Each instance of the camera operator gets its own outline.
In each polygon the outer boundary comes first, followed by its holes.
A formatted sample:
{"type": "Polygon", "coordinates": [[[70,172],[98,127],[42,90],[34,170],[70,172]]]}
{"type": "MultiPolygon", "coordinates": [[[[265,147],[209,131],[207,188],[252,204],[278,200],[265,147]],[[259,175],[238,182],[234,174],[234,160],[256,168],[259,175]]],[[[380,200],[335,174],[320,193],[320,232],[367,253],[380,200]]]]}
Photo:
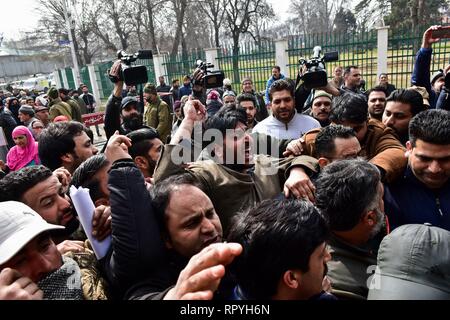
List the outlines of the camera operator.
{"type": "Polygon", "coordinates": [[[191,78],[192,78],[192,95],[196,100],[200,100],[200,102],[204,105],[206,105],[207,96],[206,93],[206,89],[203,84],[203,78],[204,78],[206,74],[205,73],[201,68],[197,67],[194,72],[191,78]]]}
{"type": "MultiPolygon", "coordinates": [[[[138,100],[134,97],[130,96],[122,98],[123,81],[118,80],[118,81],[114,83],[114,88],[112,94],[107,101],[104,125],[105,132],[108,139],[114,134],[117,129],[121,135],[125,135],[132,131],[139,129],[143,127],[143,115],[139,112],[138,105],[138,100]]],[[[117,60],[112,66],[110,72],[110,76],[119,79],[119,75],[121,71],[121,60],[117,60]]]]}

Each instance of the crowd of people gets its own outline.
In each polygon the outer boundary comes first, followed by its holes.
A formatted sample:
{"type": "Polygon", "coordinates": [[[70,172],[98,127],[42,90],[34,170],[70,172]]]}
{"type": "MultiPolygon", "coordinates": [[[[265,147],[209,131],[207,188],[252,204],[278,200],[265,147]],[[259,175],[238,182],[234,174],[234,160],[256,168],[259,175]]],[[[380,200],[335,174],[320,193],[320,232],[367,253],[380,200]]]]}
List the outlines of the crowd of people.
{"type": "Polygon", "coordinates": [[[149,83],[142,88],[144,101],[140,101],[135,87],[127,87],[119,80],[120,60],[111,67],[110,76],[118,78],[106,105],[104,124],[107,143],[102,151],[93,146],[93,132],[81,123],[81,114],[96,111],[96,101],[85,85],[78,91],[52,88],[44,95],[2,96],[0,123],[9,146],[0,178],[0,300],[44,299],[103,300],[355,300],[378,299],[450,299],[450,77],[450,65],[431,77],[432,44],[438,41],[430,33],[438,27],[431,27],[424,33],[422,46],[417,54],[410,87],[398,89],[389,83],[388,74],[379,74],[379,84],[365,92],[361,87],[362,70],[357,66],[336,67],[332,78],[325,87],[310,89],[301,77],[294,81],[280,73],[280,67],[274,66],[265,91],[256,93],[251,77],[243,78],[238,89],[226,78],[222,87],[207,90],[202,85],[203,73],[199,68],[191,75],[166,86],[164,77],[159,78],[159,86],[149,83]],[[71,186],[88,188],[94,208],[90,235],[81,226],[69,192],[71,186]],[[87,236],[100,242],[112,239],[106,255],[98,259],[87,236]]]}

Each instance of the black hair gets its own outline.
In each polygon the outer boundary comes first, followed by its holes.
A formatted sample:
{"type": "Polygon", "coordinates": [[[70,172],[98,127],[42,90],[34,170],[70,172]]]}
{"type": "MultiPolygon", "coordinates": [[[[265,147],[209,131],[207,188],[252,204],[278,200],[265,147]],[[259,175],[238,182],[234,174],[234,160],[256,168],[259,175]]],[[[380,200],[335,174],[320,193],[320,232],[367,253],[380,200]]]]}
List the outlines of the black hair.
{"type": "Polygon", "coordinates": [[[315,249],[328,239],[329,232],[326,221],[315,207],[308,201],[289,199],[281,200],[265,200],[247,212],[236,216],[228,237],[228,241],[240,243],[243,247],[243,252],[234,261],[231,266],[231,270],[244,293],[251,299],[270,299],[276,294],[278,284],[284,273],[291,269],[299,269],[303,272],[308,272],[310,258],[315,249]]]}
{"type": "Polygon", "coordinates": [[[152,148],[153,144],[152,140],[158,138],[159,140],[159,135],[157,131],[150,127],[146,127],[133,131],[127,134],[127,137],[131,139],[131,147],[128,148],[128,152],[133,159],[139,156],[147,156],[149,150],[152,148]]]}
{"type": "Polygon", "coordinates": [[[387,98],[387,95],[388,97],[386,89],[384,87],[380,86],[376,86],[372,88],[366,93],[367,97],[369,97],[372,92],[383,92],[387,98]]]}
{"type": "Polygon", "coordinates": [[[426,106],[423,103],[423,98],[420,93],[413,89],[399,89],[394,91],[386,98],[386,103],[391,101],[394,102],[399,102],[411,105],[410,106],[410,110],[413,117],[420,112],[426,110],[426,106]]]}
{"type": "Polygon", "coordinates": [[[73,153],[75,146],[74,137],[80,135],[85,131],[85,127],[81,123],[73,121],[65,122],[51,123],[47,128],[43,130],[39,138],[38,150],[41,163],[52,170],[59,168],[62,164],[61,156],[67,153],[73,153]]]}
{"type": "Polygon", "coordinates": [[[247,117],[245,108],[240,107],[236,107],[234,103],[231,105],[226,105],[221,108],[213,117],[207,119],[205,126],[206,130],[211,129],[218,129],[225,137],[226,130],[231,129],[235,129],[239,121],[245,125],[246,125],[247,121],[247,117]]]}
{"type": "Polygon", "coordinates": [[[65,88],[60,88],[59,87],[58,92],[63,94],[67,96],[69,94],[69,90],[65,88]]]}
{"type": "Polygon", "coordinates": [[[276,65],[271,68],[274,69],[274,68],[278,70],[278,71],[282,71],[281,70],[280,66],[276,65]]]}
{"type": "Polygon", "coordinates": [[[271,102],[272,100],[272,96],[274,92],[278,92],[281,91],[286,90],[290,93],[291,97],[295,97],[294,96],[295,83],[287,79],[281,79],[274,81],[270,87],[269,92],[269,97],[271,102]]]}
{"type": "Polygon", "coordinates": [[[345,121],[348,121],[352,123],[359,124],[367,121],[368,117],[368,107],[367,100],[361,95],[347,92],[335,98],[334,97],[329,118],[331,122],[337,123],[341,123],[345,121]]]}
{"type": "Polygon", "coordinates": [[[100,189],[100,182],[96,177],[94,180],[94,175],[100,170],[105,167],[110,163],[104,154],[98,154],[89,158],[80,164],[80,165],[75,171],[72,176],[71,184],[78,188],[79,187],[88,188],[91,199],[95,202],[97,200],[105,196],[100,189]]]}
{"type": "Polygon", "coordinates": [[[21,201],[23,194],[33,187],[39,183],[44,181],[53,175],[52,171],[46,167],[42,165],[31,166],[25,167],[19,170],[11,172],[4,177],[4,178],[0,180],[0,202],[5,201],[21,201]]]}
{"type": "Polygon", "coordinates": [[[172,193],[174,189],[182,185],[191,185],[201,189],[201,187],[198,183],[193,176],[188,173],[183,174],[175,175],[161,181],[157,183],[151,192],[152,198],[152,204],[159,224],[160,230],[167,231],[165,220],[165,211],[168,205],[171,198],[172,193]]]}
{"type": "Polygon", "coordinates": [[[345,67],[344,72],[344,76],[350,73],[351,73],[351,69],[359,69],[359,67],[354,65],[349,66],[345,67]]]}
{"type": "Polygon", "coordinates": [[[351,128],[340,125],[336,125],[332,124],[321,129],[317,135],[315,139],[315,158],[326,157],[332,157],[335,151],[335,139],[338,138],[348,139],[352,137],[356,137],[355,131],[351,128]]]}
{"type": "Polygon", "coordinates": [[[409,140],[414,148],[418,139],[428,143],[440,145],[446,145],[450,144],[450,112],[445,110],[434,110],[427,110],[419,113],[414,117],[412,119],[409,124],[409,140]]]}
{"type": "Polygon", "coordinates": [[[350,230],[357,225],[361,218],[368,210],[373,209],[379,199],[379,192],[380,172],[376,166],[362,159],[352,159],[333,162],[325,167],[321,172],[316,182],[316,205],[328,220],[331,231],[346,231],[350,230]]]}
{"type": "Polygon", "coordinates": [[[253,104],[256,108],[257,102],[256,104],[256,99],[254,95],[249,93],[243,93],[239,95],[238,95],[236,99],[236,101],[239,107],[240,107],[240,103],[243,101],[249,101],[253,102],[253,104]]]}

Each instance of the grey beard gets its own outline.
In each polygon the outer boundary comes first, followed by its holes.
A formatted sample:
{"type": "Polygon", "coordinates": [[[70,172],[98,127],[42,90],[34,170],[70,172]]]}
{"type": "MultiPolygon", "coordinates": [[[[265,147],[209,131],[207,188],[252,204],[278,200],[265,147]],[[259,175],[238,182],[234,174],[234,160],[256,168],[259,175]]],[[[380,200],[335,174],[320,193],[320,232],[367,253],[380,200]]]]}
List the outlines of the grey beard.
{"type": "Polygon", "coordinates": [[[378,209],[376,209],[377,218],[377,222],[373,229],[370,232],[370,239],[374,238],[380,231],[384,225],[385,223],[385,217],[383,212],[382,212],[378,209]]]}

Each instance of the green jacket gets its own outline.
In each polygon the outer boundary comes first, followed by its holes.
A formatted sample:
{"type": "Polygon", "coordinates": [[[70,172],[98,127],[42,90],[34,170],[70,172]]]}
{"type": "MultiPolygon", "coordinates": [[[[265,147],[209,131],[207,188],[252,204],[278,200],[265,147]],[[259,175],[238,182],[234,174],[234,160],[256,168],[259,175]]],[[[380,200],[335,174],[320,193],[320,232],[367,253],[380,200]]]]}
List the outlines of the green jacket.
{"type": "Polygon", "coordinates": [[[88,113],[86,105],[83,99],[82,99],[78,97],[76,98],[72,97],[72,98],[78,105],[80,109],[81,115],[86,114],[88,113]]]}
{"type": "Polygon", "coordinates": [[[332,284],[332,293],[341,299],[356,299],[358,300],[367,299],[369,278],[375,270],[370,268],[377,266],[377,258],[375,253],[366,248],[357,247],[347,243],[337,237],[332,235],[328,243],[328,249],[332,258],[327,264],[328,270],[328,275],[332,284]]]}
{"type": "Polygon", "coordinates": [[[167,137],[171,134],[172,124],[172,116],[169,109],[168,105],[158,97],[157,103],[146,103],[144,111],[144,124],[156,129],[158,131],[160,138],[163,143],[167,143],[167,137]]]}
{"type": "Polygon", "coordinates": [[[81,122],[82,123],[81,111],[79,106],[77,102],[74,99],[70,98],[65,101],[65,102],[70,105],[72,114],[72,119],[75,121],[81,122]]]}
{"type": "Polygon", "coordinates": [[[224,231],[224,235],[228,234],[228,230],[232,218],[239,212],[249,208],[266,199],[270,199],[281,195],[285,181],[289,175],[289,170],[295,166],[303,166],[315,172],[317,160],[311,157],[303,156],[279,159],[264,155],[254,155],[255,166],[246,173],[235,171],[223,165],[210,160],[197,161],[192,163],[185,169],[180,165],[173,163],[171,154],[180,154],[182,147],[178,145],[167,144],[162,148],[161,155],[155,170],[154,179],[156,183],[172,175],[179,174],[187,171],[195,178],[202,187],[202,189],[210,198],[220,218],[224,231]]]}
{"type": "Polygon", "coordinates": [[[60,115],[66,116],[69,120],[69,121],[72,120],[72,116],[71,107],[70,105],[64,102],[59,98],[56,98],[49,102],[49,118],[52,122],[54,118],[60,115]]]}

